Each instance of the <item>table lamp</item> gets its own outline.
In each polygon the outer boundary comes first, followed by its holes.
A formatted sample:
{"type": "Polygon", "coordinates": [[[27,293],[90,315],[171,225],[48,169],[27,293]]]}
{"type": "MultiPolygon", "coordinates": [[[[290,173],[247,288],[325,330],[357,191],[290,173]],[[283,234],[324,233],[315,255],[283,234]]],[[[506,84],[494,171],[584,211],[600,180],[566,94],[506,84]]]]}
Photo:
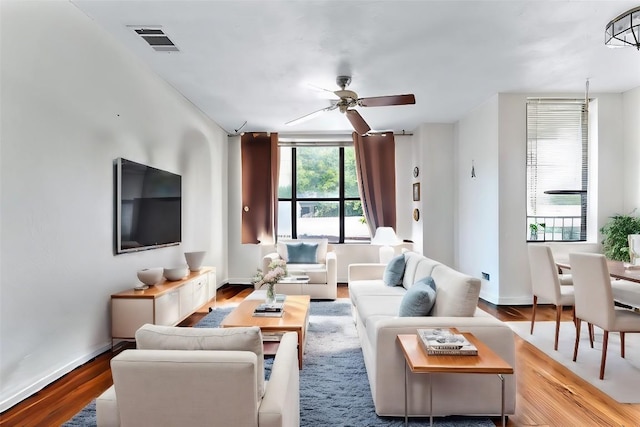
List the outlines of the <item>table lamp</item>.
{"type": "Polygon", "coordinates": [[[397,237],[393,228],[391,227],[378,227],[372,240],[371,239],[371,244],[381,245],[379,251],[379,255],[380,263],[387,264],[393,257],[395,253],[394,249],[391,246],[399,245],[400,241],[397,237]]]}

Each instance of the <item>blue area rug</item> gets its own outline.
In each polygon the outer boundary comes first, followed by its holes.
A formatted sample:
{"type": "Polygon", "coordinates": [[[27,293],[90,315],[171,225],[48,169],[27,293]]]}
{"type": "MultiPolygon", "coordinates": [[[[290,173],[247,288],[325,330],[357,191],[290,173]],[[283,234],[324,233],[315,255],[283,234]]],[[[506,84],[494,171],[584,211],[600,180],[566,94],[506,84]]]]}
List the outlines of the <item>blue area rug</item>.
{"type": "MultiPolygon", "coordinates": [[[[311,306],[310,321],[302,369],[300,375],[301,426],[318,427],[322,426],[363,427],[404,426],[404,418],[379,417],[375,413],[364,362],[355,326],[351,316],[349,300],[338,300],[334,302],[326,301],[312,301],[311,306]]],[[[486,418],[460,417],[435,418],[434,425],[441,427],[495,427],[494,423],[486,418]]],[[[96,426],[95,402],[92,402],[70,421],[64,427],[89,426],[96,426]]],[[[194,327],[216,327],[232,308],[220,308],[208,314],[194,327]]],[[[428,419],[410,419],[409,426],[428,425],[428,419]]],[[[264,364],[268,375],[271,359],[264,364]]]]}

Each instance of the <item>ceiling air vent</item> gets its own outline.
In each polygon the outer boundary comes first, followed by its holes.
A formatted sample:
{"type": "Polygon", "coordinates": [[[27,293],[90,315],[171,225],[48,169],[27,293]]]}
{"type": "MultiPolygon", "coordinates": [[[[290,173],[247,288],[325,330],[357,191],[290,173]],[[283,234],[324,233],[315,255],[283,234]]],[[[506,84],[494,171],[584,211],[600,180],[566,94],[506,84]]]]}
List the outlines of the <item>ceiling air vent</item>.
{"type": "Polygon", "coordinates": [[[161,52],[175,52],[180,51],[175,45],[169,38],[161,29],[157,28],[135,28],[135,32],[139,35],[155,50],[161,52]]]}

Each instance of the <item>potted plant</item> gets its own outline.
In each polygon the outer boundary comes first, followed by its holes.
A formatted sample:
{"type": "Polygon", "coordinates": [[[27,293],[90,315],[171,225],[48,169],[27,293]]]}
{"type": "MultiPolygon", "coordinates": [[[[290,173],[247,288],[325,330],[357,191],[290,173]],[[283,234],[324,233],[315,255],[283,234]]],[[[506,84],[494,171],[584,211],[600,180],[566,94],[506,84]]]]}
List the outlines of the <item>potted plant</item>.
{"type": "Polygon", "coordinates": [[[608,223],[603,226],[600,230],[604,237],[602,242],[604,255],[609,259],[626,262],[630,262],[628,243],[628,234],[640,234],[640,217],[633,216],[635,209],[630,214],[622,215],[617,214],[611,217],[608,223]]]}
{"type": "Polygon", "coordinates": [[[546,225],[545,223],[532,223],[529,225],[530,231],[530,240],[538,240],[538,232],[541,231],[544,233],[544,229],[546,225]]]}

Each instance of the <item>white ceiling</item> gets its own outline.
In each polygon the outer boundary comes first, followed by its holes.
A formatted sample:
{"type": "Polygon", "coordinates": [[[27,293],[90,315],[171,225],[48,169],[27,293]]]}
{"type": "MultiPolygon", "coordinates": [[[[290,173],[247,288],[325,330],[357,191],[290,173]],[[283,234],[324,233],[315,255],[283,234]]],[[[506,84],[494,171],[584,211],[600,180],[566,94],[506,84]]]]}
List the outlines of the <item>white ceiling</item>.
{"type": "Polygon", "coordinates": [[[632,48],[610,49],[604,46],[604,28],[610,20],[625,11],[639,5],[638,1],[429,1],[301,0],[159,1],[70,0],[230,134],[247,122],[242,131],[276,131],[286,133],[352,131],[349,122],[337,109],[295,126],[283,126],[286,122],[329,105],[333,95],[309,84],[336,91],[335,77],[343,73],[354,76],[350,88],[363,97],[414,93],[416,105],[359,108],[359,112],[374,130],[412,131],[421,123],[453,123],[494,95],[501,92],[566,93],[584,94],[586,78],[590,79],[590,93],[626,91],[640,86],[640,52],[632,48]],[[155,52],[130,26],[161,26],[181,52],[155,52]]]}

